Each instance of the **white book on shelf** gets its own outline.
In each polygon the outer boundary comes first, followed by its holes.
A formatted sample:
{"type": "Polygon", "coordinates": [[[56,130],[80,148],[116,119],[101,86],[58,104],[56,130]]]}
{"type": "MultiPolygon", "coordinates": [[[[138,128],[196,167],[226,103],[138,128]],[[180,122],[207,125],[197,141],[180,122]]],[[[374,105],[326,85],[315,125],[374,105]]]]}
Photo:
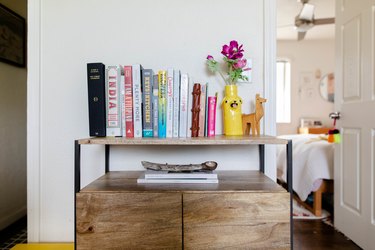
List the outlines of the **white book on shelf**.
{"type": "Polygon", "coordinates": [[[179,136],[179,108],[180,100],[179,102],[180,96],[180,71],[178,70],[174,70],[173,87],[173,136],[174,138],[178,138],[179,136]]]}
{"type": "Polygon", "coordinates": [[[189,79],[188,94],[188,96],[187,117],[187,137],[190,138],[192,133],[191,129],[192,125],[192,104],[193,98],[192,94],[193,90],[193,81],[190,77],[189,79]]]}
{"type": "Polygon", "coordinates": [[[212,179],[216,179],[219,177],[218,176],[216,171],[196,172],[178,172],[162,171],[146,170],[144,174],[144,178],[147,179],[198,179],[208,179],[206,178],[212,179]]]}
{"type": "Polygon", "coordinates": [[[173,88],[174,76],[174,72],[173,68],[168,68],[167,73],[167,109],[166,128],[166,137],[168,138],[172,138],[173,136],[173,88]]]}
{"type": "Polygon", "coordinates": [[[106,110],[107,114],[106,121],[106,132],[107,136],[121,136],[121,109],[122,111],[121,104],[121,91],[120,87],[121,81],[121,66],[116,65],[106,67],[106,73],[105,77],[106,83],[106,110]]]}
{"type": "Polygon", "coordinates": [[[133,91],[133,108],[134,130],[134,137],[137,138],[141,138],[142,136],[142,99],[141,84],[142,86],[141,77],[141,72],[143,68],[140,64],[134,64],[136,65],[132,65],[132,69],[133,91]]]}
{"type": "Polygon", "coordinates": [[[200,106],[199,119],[199,125],[198,136],[200,137],[204,137],[205,135],[205,127],[206,103],[206,90],[207,90],[206,86],[207,85],[202,83],[201,86],[200,106]]]}
{"type": "Polygon", "coordinates": [[[187,74],[181,74],[180,87],[180,100],[179,107],[179,137],[186,138],[187,136],[187,130],[188,110],[188,101],[189,83],[189,79],[187,74]]]}
{"type": "Polygon", "coordinates": [[[207,183],[207,184],[211,183],[216,184],[214,183],[219,183],[218,179],[214,178],[210,178],[204,179],[201,178],[197,179],[146,179],[141,177],[137,179],[137,183],[139,184],[143,184],[147,183],[147,184],[151,183],[156,184],[171,184],[175,183],[184,184],[196,184],[198,183],[203,184],[207,183]]]}

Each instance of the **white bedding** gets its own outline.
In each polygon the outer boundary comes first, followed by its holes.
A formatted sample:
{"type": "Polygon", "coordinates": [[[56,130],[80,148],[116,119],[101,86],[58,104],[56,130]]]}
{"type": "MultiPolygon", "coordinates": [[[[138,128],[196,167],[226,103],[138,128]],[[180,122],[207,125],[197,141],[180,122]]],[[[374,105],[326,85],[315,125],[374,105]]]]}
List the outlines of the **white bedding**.
{"type": "MultiPolygon", "coordinates": [[[[295,135],[291,135],[279,136],[282,138],[291,139],[293,144],[293,189],[298,195],[301,200],[305,201],[307,197],[312,191],[316,191],[322,182],[322,179],[333,179],[333,165],[334,145],[333,143],[329,143],[325,140],[311,141],[311,139],[317,138],[322,135],[306,134],[299,134],[295,135]]],[[[286,183],[286,147],[284,146],[278,146],[277,151],[277,178],[286,183]]]]}

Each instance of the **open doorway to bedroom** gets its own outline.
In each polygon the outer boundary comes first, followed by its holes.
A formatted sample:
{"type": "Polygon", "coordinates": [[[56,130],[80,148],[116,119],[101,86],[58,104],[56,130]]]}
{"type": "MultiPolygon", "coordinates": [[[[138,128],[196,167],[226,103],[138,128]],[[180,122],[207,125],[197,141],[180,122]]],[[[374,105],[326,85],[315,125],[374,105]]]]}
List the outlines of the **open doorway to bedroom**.
{"type": "MultiPolygon", "coordinates": [[[[277,112],[276,116],[277,124],[277,135],[293,140],[293,189],[295,193],[294,215],[296,247],[300,240],[316,242],[315,246],[327,247],[331,239],[325,239],[321,234],[326,234],[315,227],[333,230],[333,159],[334,147],[333,143],[328,143],[326,134],[333,127],[333,123],[329,116],[334,110],[335,35],[335,0],[277,0],[277,83],[276,93],[277,112]],[[311,231],[311,235],[321,236],[307,238],[300,234],[301,230],[311,231]]],[[[277,172],[278,182],[286,183],[284,161],[278,160],[277,172]]],[[[284,153],[278,150],[280,156],[284,153]]]]}

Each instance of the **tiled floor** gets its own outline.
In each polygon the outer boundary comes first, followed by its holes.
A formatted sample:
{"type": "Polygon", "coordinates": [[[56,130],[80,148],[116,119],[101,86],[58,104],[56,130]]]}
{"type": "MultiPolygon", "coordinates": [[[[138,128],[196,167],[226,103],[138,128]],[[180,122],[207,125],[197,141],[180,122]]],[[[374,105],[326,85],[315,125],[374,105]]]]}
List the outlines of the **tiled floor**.
{"type": "Polygon", "coordinates": [[[10,226],[1,231],[0,232],[0,250],[8,250],[10,249],[17,244],[26,243],[27,241],[27,219],[28,218],[24,217],[19,220],[10,226]]]}

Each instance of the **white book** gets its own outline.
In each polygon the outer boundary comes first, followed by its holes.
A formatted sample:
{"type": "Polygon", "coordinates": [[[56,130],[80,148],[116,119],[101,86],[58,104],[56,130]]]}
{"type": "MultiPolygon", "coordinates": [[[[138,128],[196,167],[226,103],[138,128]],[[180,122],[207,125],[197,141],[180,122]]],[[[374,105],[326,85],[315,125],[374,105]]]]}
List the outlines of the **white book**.
{"type": "Polygon", "coordinates": [[[173,68],[169,68],[167,71],[167,108],[166,127],[166,137],[168,138],[172,138],[173,136],[173,92],[174,72],[173,68]]]}
{"type": "Polygon", "coordinates": [[[201,88],[200,103],[199,122],[199,127],[198,136],[200,137],[204,137],[205,135],[205,128],[206,104],[206,84],[201,84],[201,88]]]}
{"type": "Polygon", "coordinates": [[[141,177],[137,179],[137,183],[142,184],[149,183],[147,184],[152,183],[156,184],[158,183],[171,184],[175,183],[184,184],[196,184],[198,183],[203,184],[207,183],[207,184],[211,183],[215,184],[219,182],[219,180],[214,178],[215,179],[209,179],[211,178],[205,179],[146,179],[141,177]]]}
{"type": "Polygon", "coordinates": [[[187,124],[187,137],[190,138],[191,136],[192,130],[191,132],[192,122],[192,104],[193,98],[192,94],[193,90],[193,82],[191,78],[189,78],[188,95],[188,104],[187,124]]]}
{"type": "Polygon", "coordinates": [[[180,105],[179,112],[179,137],[185,138],[187,137],[188,107],[188,101],[189,83],[189,79],[187,74],[183,74],[181,75],[180,86],[180,100],[179,107],[180,105]]]}
{"type": "Polygon", "coordinates": [[[106,69],[106,110],[107,114],[106,123],[106,132],[107,136],[121,136],[121,100],[120,102],[121,94],[120,84],[121,78],[121,67],[116,65],[117,66],[108,66],[106,69]]]}
{"type": "Polygon", "coordinates": [[[174,70],[173,87],[173,136],[174,138],[178,138],[179,136],[179,106],[180,84],[180,71],[178,70],[174,70]]]}
{"type": "Polygon", "coordinates": [[[217,172],[215,171],[201,172],[193,172],[189,173],[185,172],[178,172],[160,171],[146,170],[144,174],[144,178],[147,179],[206,179],[208,178],[213,179],[217,179],[218,177],[217,172]]]}
{"type": "Polygon", "coordinates": [[[136,65],[132,65],[132,69],[133,91],[133,108],[134,130],[134,138],[141,138],[142,136],[142,99],[141,84],[142,86],[141,80],[142,66],[139,64],[134,64],[136,65]]]}

